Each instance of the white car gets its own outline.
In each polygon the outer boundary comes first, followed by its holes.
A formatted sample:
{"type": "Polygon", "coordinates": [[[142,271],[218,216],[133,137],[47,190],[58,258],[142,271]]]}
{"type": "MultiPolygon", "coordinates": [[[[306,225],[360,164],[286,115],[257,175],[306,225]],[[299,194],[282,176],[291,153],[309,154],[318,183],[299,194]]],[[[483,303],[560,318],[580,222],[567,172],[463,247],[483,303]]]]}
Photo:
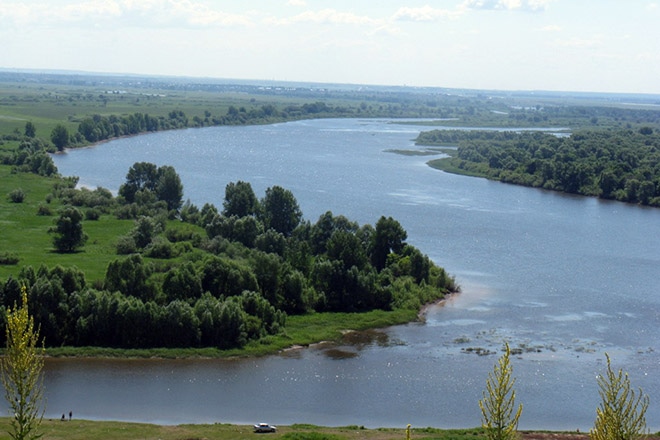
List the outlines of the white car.
{"type": "Polygon", "coordinates": [[[254,432],[257,433],[261,433],[276,432],[276,427],[272,425],[265,423],[254,424],[254,432]]]}

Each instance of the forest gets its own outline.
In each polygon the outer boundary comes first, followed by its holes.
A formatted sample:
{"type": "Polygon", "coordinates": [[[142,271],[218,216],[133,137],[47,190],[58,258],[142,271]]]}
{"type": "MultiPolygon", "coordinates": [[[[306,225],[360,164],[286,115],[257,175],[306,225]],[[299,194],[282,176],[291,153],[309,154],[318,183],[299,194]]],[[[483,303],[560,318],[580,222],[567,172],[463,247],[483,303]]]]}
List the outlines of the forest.
{"type": "MultiPolygon", "coordinates": [[[[359,312],[400,309],[418,310],[421,306],[457,289],[453,279],[414,247],[406,243],[407,233],[395,219],[382,217],[373,225],[361,225],[328,211],[315,222],[305,221],[293,193],[277,185],[267,189],[263,198],[258,198],[247,181],[228,183],[222,208],[207,204],[200,208],[182,200],[183,188],[175,168],[142,162],[132,165],[116,197],[104,189],[76,189],[77,178],[55,178],[49,202],[41,204],[34,216],[53,217],[52,235],[54,252],[71,253],[83,251],[88,238],[84,226],[105,216],[134,223],[127,233],[114,239],[116,256],[107,266],[104,278],[89,283],[84,272],[75,266],[22,265],[16,276],[10,275],[0,286],[0,318],[5,316],[4,309],[20,301],[22,287],[27,289],[29,306],[47,346],[138,348],[163,347],[175,348],[210,347],[225,349],[241,347],[249,342],[286,331],[287,316],[332,312],[359,312]],[[49,207],[58,203],[63,207],[56,212],[49,207]]],[[[4,251],[1,260],[6,264],[18,263],[19,255],[4,251]]]]}
{"type": "Polygon", "coordinates": [[[456,151],[445,150],[450,157],[431,161],[432,166],[451,171],[484,177],[504,182],[643,205],[660,206],[660,133],[649,125],[635,129],[578,130],[567,136],[540,132],[435,130],[421,133],[416,141],[419,145],[442,146],[452,145],[457,147],[456,151]]]}

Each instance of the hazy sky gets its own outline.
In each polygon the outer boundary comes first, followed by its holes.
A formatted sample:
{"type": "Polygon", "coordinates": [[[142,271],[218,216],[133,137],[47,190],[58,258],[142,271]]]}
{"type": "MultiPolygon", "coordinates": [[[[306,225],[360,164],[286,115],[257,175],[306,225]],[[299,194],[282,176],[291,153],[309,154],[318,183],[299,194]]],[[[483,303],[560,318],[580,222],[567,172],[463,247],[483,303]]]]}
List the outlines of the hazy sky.
{"type": "Polygon", "coordinates": [[[660,93],[660,1],[648,0],[230,0],[0,0],[0,67],[56,69],[204,77],[490,89],[591,91],[660,93]]]}

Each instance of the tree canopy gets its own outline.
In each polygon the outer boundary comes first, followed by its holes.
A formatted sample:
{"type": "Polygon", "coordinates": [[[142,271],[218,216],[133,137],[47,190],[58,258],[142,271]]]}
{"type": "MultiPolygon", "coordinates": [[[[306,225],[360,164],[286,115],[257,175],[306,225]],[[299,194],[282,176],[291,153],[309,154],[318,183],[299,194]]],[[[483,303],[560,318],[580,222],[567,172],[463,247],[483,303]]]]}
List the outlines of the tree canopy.
{"type": "Polygon", "coordinates": [[[638,130],[580,130],[568,136],[560,136],[539,132],[516,132],[437,130],[421,133],[416,142],[425,145],[459,145],[454,157],[430,162],[446,169],[477,175],[505,182],[565,192],[654,206],[660,206],[660,134],[649,127],[643,127],[638,130]],[[449,161],[450,167],[442,166],[442,161],[449,161]]]}
{"type": "Polygon", "coordinates": [[[58,252],[67,253],[73,252],[84,245],[88,238],[87,234],[84,233],[82,224],[83,218],[82,212],[76,208],[71,206],[66,206],[61,212],[59,216],[55,221],[55,225],[49,231],[53,235],[53,244],[58,252]]]}

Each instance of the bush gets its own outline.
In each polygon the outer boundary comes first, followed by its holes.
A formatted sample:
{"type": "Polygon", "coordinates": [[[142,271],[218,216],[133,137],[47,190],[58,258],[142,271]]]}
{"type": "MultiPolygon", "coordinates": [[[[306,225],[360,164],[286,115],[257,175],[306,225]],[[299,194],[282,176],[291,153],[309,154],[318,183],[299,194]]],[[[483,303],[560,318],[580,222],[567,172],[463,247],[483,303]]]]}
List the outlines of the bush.
{"type": "Polygon", "coordinates": [[[116,245],[117,254],[121,255],[125,255],[132,254],[137,252],[137,247],[134,239],[130,235],[120,236],[116,245]]]}
{"type": "Polygon", "coordinates": [[[0,254],[0,265],[17,265],[20,259],[17,254],[8,252],[3,252],[1,253],[0,254]]]}
{"type": "Polygon", "coordinates": [[[99,220],[99,219],[101,215],[100,211],[97,209],[93,208],[89,209],[85,212],[85,216],[86,220],[99,220]]]}
{"type": "Polygon", "coordinates": [[[169,259],[175,257],[174,247],[168,240],[162,237],[156,237],[145,249],[144,254],[149,257],[153,258],[162,259],[169,259]]]}
{"type": "Polygon", "coordinates": [[[10,201],[14,203],[21,203],[24,201],[25,197],[25,193],[21,188],[17,188],[9,193],[8,196],[10,201]]]}
{"type": "Polygon", "coordinates": [[[46,205],[42,204],[40,204],[37,211],[37,215],[40,216],[50,216],[52,215],[52,211],[50,207],[46,205]]]}

